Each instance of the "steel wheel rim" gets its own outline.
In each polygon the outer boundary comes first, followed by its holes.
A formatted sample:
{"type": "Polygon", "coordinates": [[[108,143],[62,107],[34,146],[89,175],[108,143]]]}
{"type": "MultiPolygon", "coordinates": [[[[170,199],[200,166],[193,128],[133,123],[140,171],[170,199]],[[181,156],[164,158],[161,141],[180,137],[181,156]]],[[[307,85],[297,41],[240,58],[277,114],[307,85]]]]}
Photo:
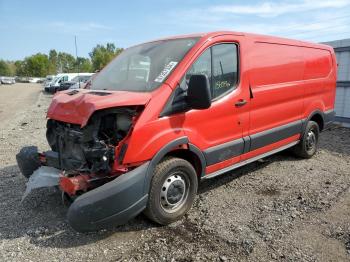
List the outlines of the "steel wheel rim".
{"type": "Polygon", "coordinates": [[[312,129],[308,131],[306,138],[306,150],[309,152],[313,151],[316,147],[316,142],[317,140],[316,135],[314,131],[314,129],[313,131],[312,129]]]}
{"type": "Polygon", "coordinates": [[[161,188],[160,193],[160,204],[163,210],[168,213],[172,213],[176,212],[183,207],[187,200],[189,193],[189,186],[190,186],[188,178],[183,171],[176,171],[168,176],[165,180],[161,188]]]}

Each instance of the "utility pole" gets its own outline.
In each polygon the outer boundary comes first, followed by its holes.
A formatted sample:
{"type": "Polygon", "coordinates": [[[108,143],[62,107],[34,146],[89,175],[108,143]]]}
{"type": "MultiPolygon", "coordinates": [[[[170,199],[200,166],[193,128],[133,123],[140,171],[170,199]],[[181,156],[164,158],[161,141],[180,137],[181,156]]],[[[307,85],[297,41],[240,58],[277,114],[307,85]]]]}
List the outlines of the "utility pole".
{"type": "Polygon", "coordinates": [[[76,57],[78,76],[79,89],[80,89],[80,85],[79,70],[80,72],[79,67],[78,55],[77,42],[77,38],[75,35],[75,49],[76,57]]]}

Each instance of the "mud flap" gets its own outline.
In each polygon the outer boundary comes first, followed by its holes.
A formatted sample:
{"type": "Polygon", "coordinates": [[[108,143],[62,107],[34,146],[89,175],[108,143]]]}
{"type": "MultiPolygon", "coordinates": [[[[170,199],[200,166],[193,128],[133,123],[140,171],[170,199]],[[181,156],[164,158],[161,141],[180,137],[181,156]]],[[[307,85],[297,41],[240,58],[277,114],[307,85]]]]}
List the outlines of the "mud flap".
{"type": "Polygon", "coordinates": [[[129,172],[124,174],[110,182],[103,185],[82,195],[75,200],[70,207],[67,214],[67,218],[69,223],[75,231],[83,232],[99,230],[100,229],[123,224],[143,211],[147,205],[148,197],[148,191],[145,186],[147,179],[147,170],[150,162],[147,162],[142,165],[129,172]]]}
{"type": "Polygon", "coordinates": [[[26,190],[23,196],[22,197],[22,201],[25,199],[32,190],[37,188],[48,187],[57,186],[59,183],[59,178],[61,171],[52,167],[42,166],[35,171],[34,171],[32,175],[30,176],[28,181],[26,185],[26,190]]]}

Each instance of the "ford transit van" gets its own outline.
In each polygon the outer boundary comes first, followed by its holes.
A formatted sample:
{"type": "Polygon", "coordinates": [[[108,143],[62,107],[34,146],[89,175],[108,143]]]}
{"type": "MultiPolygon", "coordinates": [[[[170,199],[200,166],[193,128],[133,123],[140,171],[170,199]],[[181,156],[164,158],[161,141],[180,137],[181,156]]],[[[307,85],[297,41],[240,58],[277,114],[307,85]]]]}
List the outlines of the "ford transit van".
{"type": "Polygon", "coordinates": [[[154,222],[165,225],[180,219],[190,208],[195,198],[200,181],[233,172],[236,168],[288,148],[298,157],[309,158],[316,153],[320,133],[329,126],[333,118],[336,82],[336,60],[334,52],[330,46],[268,36],[236,32],[215,32],[167,38],[138,45],[126,49],[98,74],[86,89],[62,91],[54,96],[47,114],[47,140],[52,150],[40,154],[34,146],[23,148],[17,156],[18,165],[25,177],[38,176],[43,168],[57,174],[57,182],[65,197],[71,201],[67,216],[71,226],[78,231],[88,231],[121,224],[143,212],[154,222]]]}

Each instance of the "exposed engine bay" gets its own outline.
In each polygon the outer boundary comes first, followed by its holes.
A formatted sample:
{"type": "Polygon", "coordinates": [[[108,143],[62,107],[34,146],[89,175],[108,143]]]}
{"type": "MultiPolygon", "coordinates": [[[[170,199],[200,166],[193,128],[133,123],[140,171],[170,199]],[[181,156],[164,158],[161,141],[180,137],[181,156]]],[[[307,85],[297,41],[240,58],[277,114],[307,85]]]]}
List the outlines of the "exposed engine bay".
{"type": "MultiPolygon", "coordinates": [[[[48,186],[52,186],[54,180],[59,185],[64,194],[70,197],[78,195],[112,180],[127,170],[121,164],[126,150],[128,137],[136,120],[138,109],[137,107],[122,107],[97,111],[92,115],[84,128],[77,124],[73,124],[51,119],[47,120],[47,140],[52,150],[41,153],[38,153],[37,148],[33,146],[23,148],[17,156],[17,162],[22,172],[26,177],[30,178],[27,184],[27,191],[29,189],[48,186]],[[54,172],[47,172],[46,167],[53,168],[54,172]],[[44,176],[48,184],[46,185],[43,181],[44,176]],[[56,174],[52,178],[52,173],[56,174]]],[[[26,192],[26,196],[30,192],[26,192]]]]}
{"type": "Polygon", "coordinates": [[[117,108],[101,111],[97,111],[89,120],[87,125],[82,128],[79,125],[61,122],[56,120],[49,119],[47,123],[47,140],[52,150],[57,153],[58,158],[56,164],[53,160],[53,165],[58,168],[67,172],[101,173],[109,173],[111,170],[111,166],[114,160],[115,152],[115,148],[119,143],[128,133],[132,125],[133,118],[136,112],[135,109],[125,108],[117,108]]]}

